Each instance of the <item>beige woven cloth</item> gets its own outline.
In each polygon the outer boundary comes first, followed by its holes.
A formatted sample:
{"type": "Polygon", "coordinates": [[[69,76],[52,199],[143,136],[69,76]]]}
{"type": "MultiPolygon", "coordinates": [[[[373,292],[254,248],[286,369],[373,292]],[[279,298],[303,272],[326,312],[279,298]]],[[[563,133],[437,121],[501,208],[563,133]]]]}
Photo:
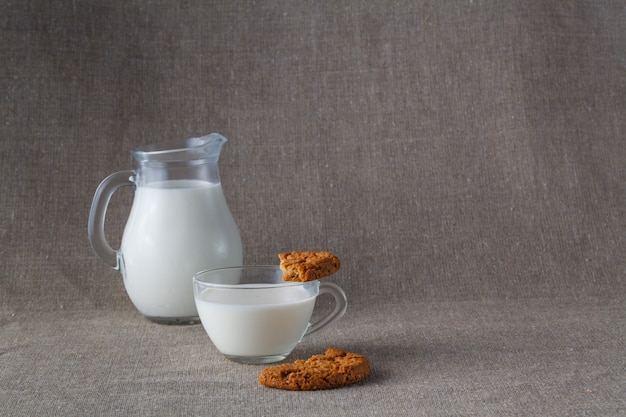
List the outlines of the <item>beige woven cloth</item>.
{"type": "MultiPolygon", "coordinates": [[[[149,415],[352,416],[377,415],[470,416],[566,415],[614,416],[626,414],[624,364],[626,319],[626,10],[621,1],[323,1],[319,2],[163,1],[1,1],[0,11],[0,415],[149,415]],[[330,279],[344,288],[350,301],[345,318],[298,347],[290,359],[303,358],[335,346],[368,356],[373,373],[360,384],[333,391],[298,393],[268,389],[255,382],[261,368],[230,363],[217,352],[200,326],[160,326],[141,318],[127,298],[121,276],[98,260],[88,244],[86,225],[91,198],[98,182],[111,172],[133,168],[129,152],[137,145],[218,132],[229,138],[220,160],[222,186],[243,238],[246,264],[278,264],[277,253],[297,249],[329,250],[341,257],[342,269],[330,279]]],[[[107,215],[107,235],[118,246],[133,195],[128,189],[115,195],[107,215]]]]}

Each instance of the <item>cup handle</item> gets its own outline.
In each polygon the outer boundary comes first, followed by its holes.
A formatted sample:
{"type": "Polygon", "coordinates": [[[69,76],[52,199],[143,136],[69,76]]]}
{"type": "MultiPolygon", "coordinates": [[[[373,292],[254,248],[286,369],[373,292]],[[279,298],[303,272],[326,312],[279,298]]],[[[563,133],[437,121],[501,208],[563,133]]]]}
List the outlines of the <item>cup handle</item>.
{"type": "Polygon", "coordinates": [[[347,307],[347,298],[345,292],[336,284],[328,282],[321,282],[318,296],[325,293],[330,294],[335,300],[335,306],[334,310],[314,323],[310,325],[303,337],[307,337],[340,318],[345,314],[347,307]]]}
{"type": "Polygon", "coordinates": [[[134,186],[133,179],[135,172],[128,170],[111,174],[102,181],[95,192],[90,211],[88,223],[88,236],[91,244],[95,252],[106,264],[119,271],[120,267],[118,252],[111,247],[105,237],[104,228],[105,217],[108,204],[113,193],[119,188],[123,186],[134,186]]]}

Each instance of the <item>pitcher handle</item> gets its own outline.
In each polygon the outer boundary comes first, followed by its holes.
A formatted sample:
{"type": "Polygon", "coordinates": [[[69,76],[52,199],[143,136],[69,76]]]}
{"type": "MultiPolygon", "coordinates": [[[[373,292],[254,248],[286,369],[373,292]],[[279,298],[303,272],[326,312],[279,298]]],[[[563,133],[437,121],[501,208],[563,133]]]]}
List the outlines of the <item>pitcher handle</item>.
{"type": "Polygon", "coordinates": [[[311,325],[302,338],[307,337],[340,318],[344,315],[347,309],[347,298],[345,293],[342,288],[335,284],[330,282],[322,282],[320,284],[319,295],[326,293],[330,294],[335,299],[335,306],[334,310],[311,325]]]}
{"type": "Polygon", "coordinates": [[[118,251],[111,247],[105,237],[104,226],[106,211],[112,195],[117,189],[123,186],[134,186],[133,179],[135,172],[130,170],[113,173],[105,178],[99,185],[95,192],[90,211],[88,223],[88,236],[93,249],[98,256],[107,264],[113,268],[119,271],[120,267],[118,256],[118,251]]]}

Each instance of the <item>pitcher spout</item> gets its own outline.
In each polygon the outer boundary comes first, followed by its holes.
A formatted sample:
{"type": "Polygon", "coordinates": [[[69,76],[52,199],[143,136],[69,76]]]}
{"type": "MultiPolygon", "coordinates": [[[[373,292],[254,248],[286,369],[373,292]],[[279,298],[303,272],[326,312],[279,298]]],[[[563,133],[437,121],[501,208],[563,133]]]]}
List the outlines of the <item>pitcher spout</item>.
{"type": "Polygon", "coordinates": [[[136,161],[140,163],[147,161],[153,161],[170,162],[192,160],[208,159],[213,158],[217,161],[223,144],[228,140],[223,136],[215,132],[205,136],[173,141],[157,143],[138,147],[132,150],[132,154],[136,161]]]}
{"type": "Polygon", "coordinates": [[[217,133],[212,133],[202,137],[187,139],[191,142],[197,142],[197,146],[203,149],[207,158],[212,158],[216,161],[218,160],[222,147],[228,140],[227,138],[217,133]]]}
{"type": "Polygon", "coordinates": [[[136,185],[143,185],[150,182],[183,179],[196,179],[216,183],[220,182],[218,162],[222,146],[227,142],[227,138],[217,133],[212,133],[205,136],[141,146],[134,149],[132,154],[139,167],[135,180],[136,185]]]}

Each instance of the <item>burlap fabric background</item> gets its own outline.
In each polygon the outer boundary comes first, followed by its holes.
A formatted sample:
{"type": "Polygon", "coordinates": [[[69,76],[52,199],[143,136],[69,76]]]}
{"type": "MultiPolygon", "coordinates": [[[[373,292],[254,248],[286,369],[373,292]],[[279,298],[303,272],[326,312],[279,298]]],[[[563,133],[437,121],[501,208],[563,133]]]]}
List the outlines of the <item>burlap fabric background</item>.
{"type": "MultiPolygon", "coordinates": [[[[516,415],[625,416],[626,200],[626,9],[622,1],[257,1],[65,1],[0,1],[0,415],[327,415],[512,416],[516,415]],[[267,389],[256,384],[260,367],[232,364],[217,352],[200,326],[159,326],[140,317],[127,298],[120,275],[98,260],[89,245],[85,226],[95,186],[109,173],[133,167],[129,152],[134,146],[219,131],[229,139],[220,160],[223,188],[244,240],[246,264],[277,263],[276,253],[295,248],[328,249],[342,257],[342,270],[330,280],[344,287],[351,305],[342,321],[299,346],[290,359],[307,357],[332,345],[368,355],[373,371],[363,383],[340,390],[298,393],[267,389]]],[[[113,197],[106,227],[111,241],[118,245],[133,195],[127,189],[113,197]]]]}

